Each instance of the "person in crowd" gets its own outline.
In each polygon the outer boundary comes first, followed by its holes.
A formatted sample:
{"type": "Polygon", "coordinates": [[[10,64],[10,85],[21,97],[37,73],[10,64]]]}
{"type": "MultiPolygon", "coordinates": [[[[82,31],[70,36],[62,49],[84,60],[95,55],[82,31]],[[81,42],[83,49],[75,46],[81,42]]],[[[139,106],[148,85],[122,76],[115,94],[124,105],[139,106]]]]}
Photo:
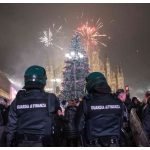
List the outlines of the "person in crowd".
{"type": "Polygon", "coordinates": [[[4,130],[4,122],[2,114],[2,108],[3,110],[1,103],[0,106],[0,146],[3,146],[3,141],[2,137],[4,130]]]}
{"type": "Polygon", "coordinates": [[[1,98],[0,99],[0,146],[6,146],[6,126],[8,118],[8,114],[9,108],[7,104],[7,101],[5,99],[1,98]]]}
{"type": "Polygon", "coordinates": [[[72,99],[74,100],[69,100],[68,103],[68,105],[65,110],[64,115],[64,124],[63,131],[66,145],[65,143],[65,146],[70,147],[77,147],[79,143],[79,138],[77,130],[75,123],[75,119],[77,108],[77,102],[79,101],[72,99]]]}
{"type": "Polygon", "coordinates": [[[144,110],[147,105],[147,101],[150,96],[150,91],[146,91],[143,101],[142,101],[140,106],[139,109],[139,114],[138,112],[140,120],[142,121],[142,117],[144,117],[142,115],[144,110]]]}
{"type": "Polygon", "coordinates": [[[58,109],[58,115],[57,113],[54,117],[54,132],[53,136],[54,140],[54,145],[57,147],[65,146],[64,141],[63,129],[64,125],[64,111],[62,107],[59,111],[58,109]]]}
{"type": "Polygon", "coordinates": [[[129,114],[127,108],[127,106],[125,104],[126,98],[127,96],[125,91],[123,90],[125,89],[119,89],[116,91],[116,95],[118,99],[122,102],[123,106],[123,125],[126,126],[127,126],[129,119],[129,114]]]}
{"type": "Polygon", "coordinates": [[[53,134],[54,114],[58,114],[57,113],[60,108],[59,102],[55,94],[50,93],[46,93],[44,90],[46,83],[47,78],[45,69],[43,67],[34,65],[28,68],[25,72],[24,78],[25,84],[24,88],[18,92],[16,97],[14,101],[12,103],[10,107],[8,119],[7,132],[7,146],[15,146],[22,147],[20,146],[26,147],[35,146],[33,147],[40,146],[54,146],[53,144],[53,140],[52,136],[53,134]]]}
{"type": "Polygon", "coordinates": [[[133,97],[132,100],[132,107],[134,108],[138,108],[140,104],[140,100],[136,97],[133,97]]]}
{"type": "Polygon", "coordinates": [[[150,91],[146,91],[144,101],[146,105],[147,103],[147,102],[150,96],[150,91]]]}
{"type": "Polygon", "coordinates": [[[8,114],[10,106],[10,104],[9,106],[6,99],[4,99],[4,101],[2,105],[2,110],[1,114],[2,112],[3,122],[6,127],[8,120],[8,114]]]}
{"type": "Polygon", "coordinates": [[[140,110],[141,104],[140,100],[136,97],[133,97],[132,99],[132,103],[131,107],[135,109],[136,109],[136,112],[139,118],[140,115],[140,110]]]}
{"type": "Polygon", "coordinates": [[[0,126],[3,126],[4,124],[3,113],[4,105],[0,104],[0,126]]]}
{"type": "MultiPolygon", "coordinates": [[[[123,122],[121,132],[121,146],[134,146],[131,144],[135,143],[130,139],[132,139],[132,135],[130,127],[129,116],[129,112],[127,108],[126,103],[125,104],[127,97],[127,95],[124,89],[118,89],[116,92],[116,96],[118,99],[119,100],[122,102],[123,108],[122,106],[123,112],[122,120],[123,122]]],[[[131,107],[131,104],[130,105],[131,107]]]]}
{"type": "Polygon", "coordinates": [[[126,87],[124,93],[125,91],[126,97],[124,104],[126,105],[128,112],[129,113],[130,113],[132,106],[132,101],[130,97],[130,94],[129,87],[126,87]]]}
{"type": "Polygon", "coordinates": [[[99,72],[94,72],[89,74],[86,78],[86,89],[88,93],[85,97],[84,95],[83,101],[81,101],[77,110],[76,119],[76,123],[79,134],[80,132],[84,138],[82,138],[85,146],[107,146],[105,147],[112,146],[120,146],[120,137],[122,122],[122,103],[115,98],[111,93],[111,89],[108,84],[103,74],[99,72]]]}
{"type": "Polygon", "coordinates": [[[150,143],[150,95],[146,95],[146,104],[144,108],[143,107],[142,116],[142,125],[145,132],[150,143]]]}

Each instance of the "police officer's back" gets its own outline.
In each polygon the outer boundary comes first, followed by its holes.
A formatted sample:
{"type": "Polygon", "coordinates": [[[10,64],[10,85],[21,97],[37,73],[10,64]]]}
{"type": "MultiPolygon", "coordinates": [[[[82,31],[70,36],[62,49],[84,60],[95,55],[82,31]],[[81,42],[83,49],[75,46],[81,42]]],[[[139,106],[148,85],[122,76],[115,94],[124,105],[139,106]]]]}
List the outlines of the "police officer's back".
{"type": "Polygon", "coordinates": [[[8,123],[7,130],[8,128],[7,140],[8,146],[12,146],[13,144],[16,146],[53,146],[52,143],[52,134],[53,118],[53,114],[55,114],[59,108],[59,103],[55,95],[53,94],[48,93],[44,92],[44,88],[46,84],[46,72],[44,68],[39,66],[31,66],[26,70],[25,75],[25,85],[24,90],[19,91],[17,94],[16,98],[11,105],[9,114],[8,123]]]}
{"type": "Polygon", "coordinates": [[[86,86],[87,92],[88,90],[88,95],[84,97],[83,101],[81,103],[77,112],[77,116],[76,118],[78,126],[78,128],[81,132],[82,128],[82,124],[84,129],[83,135],[86,139],[86,146],[119,146],[118,142],[119,142],[120,137],[121,125],[122,108],[122,104],[114,98],[111,94],[111,90],[107,83],[106,79],[105,79],[104,75],[98,72],[94,72],[89,75],[86,79],[87,83],[86,86]],[[84,123],[82,123],[83,121],[84,119],[84,123]]]}

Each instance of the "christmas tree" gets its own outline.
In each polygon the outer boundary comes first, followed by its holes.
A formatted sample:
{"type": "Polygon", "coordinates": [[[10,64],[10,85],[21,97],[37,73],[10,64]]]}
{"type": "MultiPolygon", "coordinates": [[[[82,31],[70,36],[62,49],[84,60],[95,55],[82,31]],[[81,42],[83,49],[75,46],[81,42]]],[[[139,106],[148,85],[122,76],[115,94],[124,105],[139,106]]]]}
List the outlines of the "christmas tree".
{"type": "Polygon", "coordinates": [[[85,50],[84,49],[80,36],[76,33],[75,33],[71,41],[71,46],[69,50],[69,53],[67,54],[66,55],[65,65],[63,75],[63,81],[62,86],[63,88],[60,95],[60,100],[67,100],[65,101],[82,98],[85,93],[84,94],[85,84],[85,77],[88,75],[89,71],[88,58],[85,50]]]}

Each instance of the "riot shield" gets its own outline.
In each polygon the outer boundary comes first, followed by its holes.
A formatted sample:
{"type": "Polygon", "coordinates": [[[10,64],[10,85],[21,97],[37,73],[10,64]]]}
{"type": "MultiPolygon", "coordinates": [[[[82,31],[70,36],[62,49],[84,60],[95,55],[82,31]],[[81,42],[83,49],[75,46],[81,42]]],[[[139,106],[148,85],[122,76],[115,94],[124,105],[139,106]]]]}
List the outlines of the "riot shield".
{"type": "Polygon", "coordinates": [[[130,114],[130,125],[134,140],[136,144],[136,146],[149,147],[150,145],[147,137],[142,127],[141,122],[138,116],[137,117],[136,109],[132,108],[130,114]]]}

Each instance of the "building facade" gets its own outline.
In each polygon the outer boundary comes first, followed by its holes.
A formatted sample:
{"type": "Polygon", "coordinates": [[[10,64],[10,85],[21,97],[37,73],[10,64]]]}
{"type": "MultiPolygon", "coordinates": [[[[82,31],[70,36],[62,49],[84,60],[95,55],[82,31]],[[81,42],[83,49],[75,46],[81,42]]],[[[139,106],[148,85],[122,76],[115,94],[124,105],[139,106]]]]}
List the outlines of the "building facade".
{"type": "Polygon", "coordinates": [[[8,100],[10,99],[10,87],[11,83],[10,82],[4,73],[0,71],[0,97],[8,100]]]}
{"type": "Polygon", "coordinates": [[[118,89],[123,88],[124,90],[125,85],[124,80],[124,76],[123,71],[121,67],[117,66],[115,70],[112,69],[111,64],[108,57],[105,60],[105,62],[101,62],[103,61],[99,58],[99,51],[93,51],[88,55],[90,62],[90,71],[92,72],[99,71],[97,72],[102,72],[105,76],[112,90],[112,92],[114,92],[118,89]]]}
{"type": "Polygon", "coordinates": [[[52,65],[44,67],[46,68],[47,80],[47,81],[46,85],[45,90],[49,92],[54,92],[55,94],[59,94],[61,89],[61,84],[63,76],[62,77],[62,72],[64,67],[64,63],[62,62],[60,62],[60,65],[56,67],[52,66],[52,65]]]}

